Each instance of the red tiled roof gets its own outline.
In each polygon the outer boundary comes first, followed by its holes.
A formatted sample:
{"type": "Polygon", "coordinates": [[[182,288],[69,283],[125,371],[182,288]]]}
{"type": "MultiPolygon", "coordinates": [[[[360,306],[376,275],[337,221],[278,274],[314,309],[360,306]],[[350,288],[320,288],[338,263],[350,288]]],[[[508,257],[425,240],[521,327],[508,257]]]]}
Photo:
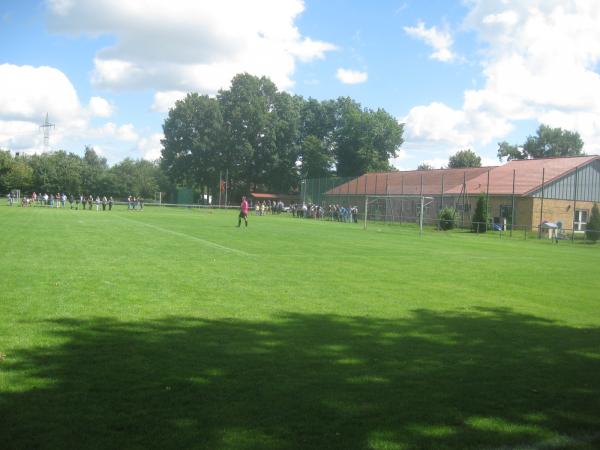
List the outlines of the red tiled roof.
{"type": "Polygon", "coordinates": [[[557,158],[551,158],[532,160],[513,160],[504,165],[478,168],[450,169],[442,169],[423,171],[412,171],[368,173],[328,191],[327,195],[363,195],[367,193],[371,195],[422,195],[439,195],[443,189],[444,194],[461,194],[465,180],[467,192],[472,194],[488,191],[488,171],[489,173],[489,195],[512,194],[513,170],[515,174],[515,195],[525,195],[541,187],[542,179],[542,173],[544,169],[544,183],[548,183],[600,157],[596,155],[588,156],[557,158]]]}
{"type": "Polygon", "coordinates": [[[431,195],[441,193],[443,177],[444,192],[457,185],[462,186],[464,178],[468,181],[488,171],[489,167],[484,168],[452,169],[443,169],[424,171],[415,171],[368,173],[328,191],[327,194],[336,195],[353,194],[364,195],[366,191],[367,194],[393,195],[431,195]],[[421,180],[423,187],[421,191],[421,180]]]}
{"type": "MultiPolygon", "coordinates": [[[[512,194],[513,171],[515,175],[515,195],[525,195],[541,187],[543,174],[545,184],[546,184],[573,171],[578,167],[587,164],[600,156],[591,156],[537,159],[535,160],[513,160],[502,166],[496,167],[490,171],[489,193],[497,195],[506,194],[512,194]]],[[[487,172],[467,183],[467,192],[474,193],[485,192],[487,184],[487,172]]],[[[461,186],[457,186],[451,193],[460,193],[461,186]]]]}

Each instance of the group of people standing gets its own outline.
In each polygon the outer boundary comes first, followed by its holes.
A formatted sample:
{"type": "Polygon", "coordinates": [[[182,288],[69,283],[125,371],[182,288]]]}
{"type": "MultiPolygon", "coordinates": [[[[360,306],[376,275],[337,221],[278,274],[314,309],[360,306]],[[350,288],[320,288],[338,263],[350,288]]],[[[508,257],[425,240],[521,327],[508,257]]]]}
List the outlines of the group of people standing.
{"type": "MultiPolygon", "coordinates": [[[[112,196],[98,196],[80,194],[76,196],[72,194],[60,193],[49,193],[39,194],[34,192],[29,196],[21,197],[21,206],[27,207],[30,206],[40,206],[54,208],[66,208],[68,202],[70,209],[76,209],[74,210],[85,209],[91,210],[95,204],[96,211],[103,211],[107,210],[111,211],[115,202],[112,196]]],[[[127,200],[128,206],[128,210],[143,210],[144,206],[144,199],[140,196],[128,196],[127,200]]],[[[18,200],[12,192],[7,193],[8,206],[12,206],[18,200]]]]}
{"type": "MultiPolygon", "coordinates": [[[[21,198],[21,206],[25,207],[36,206],[55,208],[66,208],[68,203],[70,209],[81,210],[90,209],[95,205],[97,211],[109,209],[107,210],[111,211],[114,204],[114,200],[112,196],[95,196],[90,195],[86,196],[82,194],[76,196],[72,194],[60,193],[55,194],[51,193],[38,194],[34,192],[29,196],[25,196],[21,198]]],[[[15,198],[11,192],[7,195],[9,206],[14,206],[15,198]]]]}
{"type": "Polygon", "coordinates": [[[347,222],[351,222],[356,223],[358,220],[358,206],[349,207],[345,207],[338,204],[332,204],[325,207],[314,204],[298,203],[300,204],[293,204],[290,209],[294,217],[300,218],[327,219],[332,221],[347,222]]]}
{"type": "Polygon", "coordinates": [[[144,201],[143,197],[139,196],[138,197],[132,196],[128,196],[127,200],[128,204],[128,210],[143,210],[144,205],[144,201]]]}
{"type": "Polygon", "coordinates": [[[259,216],[267,214],[267,213],[278,214],[285,211],[285,206],[282,201],[268,200],[266,201],[259,201],[255,203],[254,207],[255,215],[259,216]]]}

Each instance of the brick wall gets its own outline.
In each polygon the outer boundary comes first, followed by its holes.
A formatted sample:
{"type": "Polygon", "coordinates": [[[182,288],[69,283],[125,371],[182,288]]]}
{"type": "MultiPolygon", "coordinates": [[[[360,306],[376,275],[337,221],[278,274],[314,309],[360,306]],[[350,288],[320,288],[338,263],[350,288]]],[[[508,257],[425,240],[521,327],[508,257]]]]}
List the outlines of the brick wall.
{"type": "MultiPolygon", "coordinates": [[[[590,215],[594,203],[587,201],[579,201],[574,205],[573,201],[548,199],[544,199],[543,205],[542,220],[556,223],[560,221],[565,229],[573,229],[574,213],[574,207],[578,210],[587,210],[590,215]]],[[[532,228],[536,229],[539,225],[540,221],[541,198],[534,198],[533,201],[532,228]]]]}
{"type": "MultiPolygon", "coordinates": [[[[540,218],[541,198],[523,197],[515,197],[515,228],[526,228],[530,230],[536,231],[540,223],[540,218]]],[[[561,222],[564,229],[572,230],[574,217],[573,201],[568,200],[544,199],[543,206],[542,221],[555,222],[553,223],[561,222]]],[[[500,206],[512,206],[512,196],[489,196],[489,212],[490,218],[496,217],[500,217],[500,206]]],[[[590,202],[578,201],[575,206],[577,210],[587,210],[590,215],[594,203],[590,202]]],[[[471,215],[475,210],[478,196],[470,196],[469,200],[471,215]]]]}

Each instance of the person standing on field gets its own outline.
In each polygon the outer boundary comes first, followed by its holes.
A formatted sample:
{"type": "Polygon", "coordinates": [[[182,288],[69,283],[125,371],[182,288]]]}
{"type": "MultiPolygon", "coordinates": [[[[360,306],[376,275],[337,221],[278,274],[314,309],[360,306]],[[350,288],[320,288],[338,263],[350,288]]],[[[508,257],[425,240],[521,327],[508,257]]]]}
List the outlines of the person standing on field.
{"type": "Polygon", "coordinates": [[[242,201],[240,206],[240,210],[237,227],[240,227],[242,219],[244,220],[246,228],[248,226],[247,215],[248,217],[249,206],[245,196],[242,196],[242,201]]]}

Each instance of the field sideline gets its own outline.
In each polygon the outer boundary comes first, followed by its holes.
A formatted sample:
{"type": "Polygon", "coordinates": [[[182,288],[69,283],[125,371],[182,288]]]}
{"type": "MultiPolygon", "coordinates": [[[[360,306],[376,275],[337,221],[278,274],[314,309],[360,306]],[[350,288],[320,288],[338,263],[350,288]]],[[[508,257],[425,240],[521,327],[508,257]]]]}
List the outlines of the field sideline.
{"type": "Polygon", "coordinates": [[[420,239],[415,227],[348,224],[294,219],[289,216],[250,216],[248,228],[237,228],[236,212],[148,207],[142,212],[127,212],[122,206],[111,212],[0,207],[0,271],[3,280],[0,299],[0,447],[10,449],[157,448],[260,449],[425,449],[596,448],[600,447],[600,245],[498,239],[485,235],[427,230],[420,239]]]}

